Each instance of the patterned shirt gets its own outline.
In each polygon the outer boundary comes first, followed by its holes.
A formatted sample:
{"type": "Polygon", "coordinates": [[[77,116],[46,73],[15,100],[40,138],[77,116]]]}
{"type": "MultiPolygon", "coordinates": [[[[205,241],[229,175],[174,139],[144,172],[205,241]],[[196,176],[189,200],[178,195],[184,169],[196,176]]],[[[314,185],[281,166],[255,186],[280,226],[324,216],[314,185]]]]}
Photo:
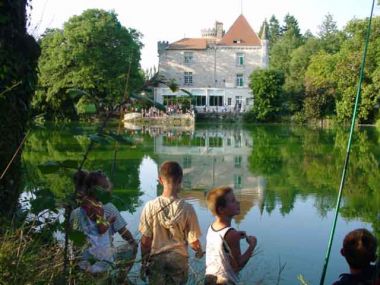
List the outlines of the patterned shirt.
{"type": "MultiPolygon", "coordinates": [[[[115,221],[111,224],[111,234],[114,235],[114,234],[122,229],[127,226],[127,224],[123,217],[121,215],[118,209],[111,203],[106,203],[108,204],[103,205],[104,213],[106,219],[108,219],[111,217],[115,217],[115,221]]],[[[78,230],[82,230],[79,222],[80,208],[80,206],[72,211],[70,218],[70,225],[71,223],[73,229],[78,230]]]]}

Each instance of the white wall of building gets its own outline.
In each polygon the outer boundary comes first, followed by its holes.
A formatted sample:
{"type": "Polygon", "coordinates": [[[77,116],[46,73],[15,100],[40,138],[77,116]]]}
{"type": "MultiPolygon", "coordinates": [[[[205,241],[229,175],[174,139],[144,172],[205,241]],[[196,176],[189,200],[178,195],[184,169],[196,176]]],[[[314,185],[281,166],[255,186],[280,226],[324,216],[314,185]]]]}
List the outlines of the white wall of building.
{"type": "MultiPolygon", "coordinates": [[[[253,95],[249,87],[249,77],[254,70],[267,67],[268,63],[267,56],[267,45],[264,40],[262,46],[228,46],[210,45],[208,48],[199,50],[180,49],[159,49],[159,73],[169,80],[174,79],[181,88],[185,88],[195,95],[199,95],[196,89],[203,90],[199,92],[207,97],[206,106],[210,106],[210,111],[224,111],[225,109],[211,107],[208,98],[214,92],[218,89],[223,89],[223,106],[229,106],[229,112],[233,109],[236,111],[247,111],[252,107],[253,101],[253,95]],[[192,76],[192,84],[186,84],[185,79],[185,72],[190,72],[192,76]],[[239,64],[237,58],[238,53],[244,55],[244,64],[239,64]],[[192,58],[191,62],[185,62],[185,53],[192,53],[192,58]],[[238,73],[243,79],[242,86],[238,86],[237,79],[238,73]]],[[[181,96],[181,92],[173,93],[167,88],[163,86],[155,89],[155,100],[160,103],[164,103],[163,96],[181,96]]],[[[197,107],[198,111],[204,110],[197,107]]]]}

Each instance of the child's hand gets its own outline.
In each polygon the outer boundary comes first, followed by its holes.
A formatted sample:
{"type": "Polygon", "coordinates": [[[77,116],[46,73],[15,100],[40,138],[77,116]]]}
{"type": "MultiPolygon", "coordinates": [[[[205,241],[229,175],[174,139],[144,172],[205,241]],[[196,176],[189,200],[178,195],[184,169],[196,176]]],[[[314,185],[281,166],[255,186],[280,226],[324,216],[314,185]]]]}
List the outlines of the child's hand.
{"type": "Polygon", "coordinates": [[[108,218],[109,225],[110,224],[112,224],[116,221],[116,217],[114,216],[112,216],[108,218]]]}
{"type": "Polygon", "coordinates": [[[240,239],[246,239],[247,237],[247,235],[245,231],[240,231],[238,232],[240,235],[240,239]]]}
{"type": "Polygon", "coordinates": [[[254,236],[248,236],[247,235],[246,240],[250,247],[252,247],[253,250],[256,247],[257,243],[257,238],[254,236]]]}
{"type": "Polygon", "coordinates": [[[197,252],[196,250],[195,257],[198,259],[200,259],[204,256],[205,252],[200,248],[197,252]]]}
{"type": "Polygon", "coordinates": [[[146,275],[146,267],[143,265],[141,265],[140,272],[140,279],[145,282],[146,282],[147,278],[146,277],[147,273],[146,275]]]}

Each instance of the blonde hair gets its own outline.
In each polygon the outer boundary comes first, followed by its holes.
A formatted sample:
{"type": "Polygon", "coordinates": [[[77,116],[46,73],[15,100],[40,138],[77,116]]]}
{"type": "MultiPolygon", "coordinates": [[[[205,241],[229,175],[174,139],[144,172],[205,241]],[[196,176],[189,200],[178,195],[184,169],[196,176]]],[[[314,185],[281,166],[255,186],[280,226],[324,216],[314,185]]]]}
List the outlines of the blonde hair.
{"type": "Polygon", "coordinates": [[[226,205],[226,200],[225,198],[228,193],[233,192],[233,188],[226,186],[222,186],[213,189],[208,192],[206,200],[207,201],[207,205],[209,209],[212,213],[214,216],[218,215],[218,208],[221,207],[225,207],[226,205]]]}

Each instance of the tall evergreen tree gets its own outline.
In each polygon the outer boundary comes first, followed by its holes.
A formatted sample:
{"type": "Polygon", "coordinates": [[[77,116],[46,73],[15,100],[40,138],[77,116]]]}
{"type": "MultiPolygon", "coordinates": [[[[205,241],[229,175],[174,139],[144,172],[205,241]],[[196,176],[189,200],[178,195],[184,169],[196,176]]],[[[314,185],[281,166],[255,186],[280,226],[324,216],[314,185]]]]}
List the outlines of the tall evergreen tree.
{"type": "Polygon", "coordinates": [[[269,21],[268,40],[269,38],[270,46],[273,46],[276,41],[278,40],[281,35],[280,25],[278,20],[277,19],[274,15],[272,15],[269,21]]]}
{"type": "Polygon", "coordinates": [[[344,37],[343,33],[339,32],[337,25],[333,18],[332,14],[328,14],[324,16],[324,19],[322,23],[319,27],[318,35],[320,38],[323,49],[330,53],[334,53],[338,51],[342,42],[344,39],[344,37]]]}
{"type": "Polygon", "coordinates": [[[294,37],[297,39],[301,40],[303,38],[302,37],[298,23],[298,22],[295,17],[289,14],[287,14],[284,19],[284,24],[281,28],[281,32],[283,36],[289,37],[294,37]]]}
{"type": "Polygon", "coordinates": [[[281,36],[272,47],[270,51],[270,65],[275,69],[280,70],[284,72],[286,77],[289,73],[289,66],[291,59],[291,54],[293,50],[297,48],[302,44],[303,40],[302,36],[299,29],[298,24],[296,20],[293,16],[287,15],[285,18],[285,24],[282,30],[283,32],[281,36]]]}

